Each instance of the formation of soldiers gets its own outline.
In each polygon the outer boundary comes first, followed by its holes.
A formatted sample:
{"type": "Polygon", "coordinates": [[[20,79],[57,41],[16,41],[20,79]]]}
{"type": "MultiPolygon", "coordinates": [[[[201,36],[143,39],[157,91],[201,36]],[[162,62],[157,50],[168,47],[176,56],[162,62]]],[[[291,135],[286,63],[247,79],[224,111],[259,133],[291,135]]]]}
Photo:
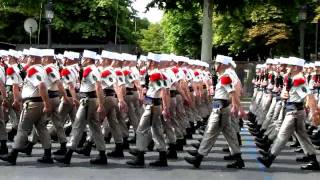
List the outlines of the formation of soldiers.
{"type": "Polygon", "coordinates": [[[241,141],[240,130],[243,125],[242,117],[249,120],[250,131],[256,138],[256,143],[263,157],[257,159],[268,168],[292,135],[296,140],[295,145],[300,145],[306,155],[296,161],[310,162],[301,169],[318,170],[319,166],[313,144],[320,145],[320,130],[313,134],[317,128],[319,116],[318,105],[320,82],[320,62],[305,65],[304,60],[297,58],[268,59],[265,65],[257,65],[253,100],[248,114],[241,107],[242,84],[235,71],[236,65],[230,56],[217,55],[214,66],[215,74],[211,73],[207,63],[181,56],[150,53],[146,56],[139,56],[102,50],[101,54],[87,50],[80,53],[69,51],[56,55],[54,49],[41,49],[29,48],[21,52],[13,50],[5,51],[0,49],[0,88],[2,105],[0,111],[0,159],[15,166],[19,152],[31,155],[34,145],[41,142],[45,154],[37,161],[41,163],[58,163],[70,164],[74,153],[90,156],[93,147],[99,152],[98,156],[90,160],[91,164],[106,165],[108,158],[123,158],[125,149],[136,158],[126,163],[133,167],[145,167],[145,153],[153,150],[159,152],[159,159],[150,162],[150,166],[163,167],[168,166],[167,159],[178,159],[178,151],[183,151],[188,139],[192,139],[195,132],[204,135],[199,144],[192,144],[197,150],[187,151],[191,156],[185,157],[186,162],[196,167],[200,166],[203,159],[211,151],[221,131],[229,145],[223,150],[231,153],[223,159],[234,161],[226,167],[240,169],[245,167],[241,154],[241,141]],[[51,153],[52,140],[60,142],[59,150],[51,153]],[[106,144],[111,142],[112,137],[115,147],[113,151],[106,153],[106,144]],[[10,153],[7,146],[8,140],[14,142],[10,153]],[[6,130],[8,121],[11,125],[10,132],[6,130]]]}

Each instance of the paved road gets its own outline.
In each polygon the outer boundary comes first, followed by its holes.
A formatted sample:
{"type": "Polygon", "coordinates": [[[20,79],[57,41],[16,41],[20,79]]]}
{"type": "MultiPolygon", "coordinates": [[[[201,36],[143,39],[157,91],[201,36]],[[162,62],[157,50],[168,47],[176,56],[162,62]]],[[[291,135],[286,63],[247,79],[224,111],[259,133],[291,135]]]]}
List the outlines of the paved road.
{"type": "MultiPolygon", "coordinates": [[[[36,146],[32,157],[19,156],[19,158],[16,166],[9,166],[4,162],[0,162],[0,180],[22,179],[25,180],[57,180],[61,179],[72,180],[103,179],[116,180],[130,179],[147,180],[151,179],[154,180],[179,180],[193,180],[198,179],[205,180],[209,179],[218,180],[282,180],[286,179],[295,180],[307,179],[306,180],[319,179],[320,173],[314,172],[307,172],[299,170],[300,164],[295,162],[295,158],[300,155],[293,152],[293,150],[287,147],[281,154],[270,169],[266,169],[256,161],[257,150],[252,137],[244,128],[242,132],[243,145],[242,150],[244,159],[246,164],[246,168],[242,170],[225,169],[227,162],[223,160],[223,156],[227,154],[221,151],[222,147],[226,146],[226,142],[221,134],[216,144],[209,156],[205,158],[203,163],[200,169],[195,169],[184,161],[183,157],[187,155],[186,153],[179,153],[179,159],[174,161],[169,161],[169,168],[154,168],[148,167],[144,169],[140,169],[128,168],[125,164],[126,160],[132,158],[126,151],[125,158],[120,160],[114,159],[109,159],[109,166],[91,166],[89,162],[89,158],[75,155],[71,167],[65,167],[59,164],[45,165],[37,163],[36,159],[41,156],[43,151],[39,145],[36,146]]],[[[146,162],[156,158],[158,154],[151,152],[146,154],[146,162]]],[[[113,145],[107,145],[108,150],[112,149],[113,145]]],[[[195,142],[197,140],[190,140],[188,144],[195,142]]],[[[184,149],[193,149],[190,145],[184,149]]],[[[201,136],[195,136],[195,139],[199,139],[201,136]]],[[[57,144],[53,145],[56,149],[57,144]]],[[[96,150],[93,155],[96,155],[96,150]]]]}

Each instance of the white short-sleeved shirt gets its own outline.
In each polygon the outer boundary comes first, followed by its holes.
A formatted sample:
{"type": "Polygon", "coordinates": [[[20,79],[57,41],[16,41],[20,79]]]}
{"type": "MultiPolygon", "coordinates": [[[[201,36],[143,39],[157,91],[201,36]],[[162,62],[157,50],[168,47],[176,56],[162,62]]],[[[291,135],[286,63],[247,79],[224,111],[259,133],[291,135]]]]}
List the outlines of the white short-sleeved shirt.
{"type": "Polygon", "coordinates": [[[59,79],[60,81],[60,75],[58,66],[57,66],[53,64],[49,64],[44,67],[47,73],[48,79],[48,90],[53,91],[58,91],[58,87],[56,83],[59,79]]]}
{"type": "Polygon", "coordinates": [[[73,84],[71,85],[75,86],[78,80],[79,73],[78,72],[75,68],[74,66],[66,66],[64,67],[63,67],[60,73],[64,88],[67,89],[69,88],[69,84],[73,84]]]}
{"type": "Polygon", "coordinates": [[[111,67],[108,67],[104,68],[101,72],[101,78],[102,88],[105,89],[113,89],[113,84],[114,86],[117,82],[117,79],[116,74],[113,68],[111,67]]]}
{"type": "Polygon", "coordinates": [[[232,80],[230,76],[227,72],[224,72],[223,74],[218,77],[217,86],[216,84],[214,99],[218,99],[229,100],[229,94],[235,90],[233,85],[232,80]]]}
{"type": "Polygon", "coordinates": [[[46,83],[44,84],[48,87],[49,82],[46,71],[42,65],[37,65],[30,66],[27,71],[27,75],[24,81],[24,84],[22,90],[22,98],[36,97],[40,97],[39,90],[39,85],[42,83],[46,83]]]}
{"type": "Polygon", "coordinates": [[[100,74],[98,70],[98,69],[95,65],[91,65],[84,68],[83,73],[82,79],[80,87],[80,92],[90,92],[95,91],[95,86],[96,82],[102,81],[101,80],[100,74]]]}
{"type": "Polygon", "coordinates": [[[293,85],[289,92],[289,97],[288,102],[293,102],[297,103],[304,102],[306,96],[310,94],[311,94],[311,92],[304,77],[302,76],[296,76],[295,78],[294,76],[292,80],[293,84],[293,85]]]}
{"type": "Polygon", "coordinates": [[[148,89],[146,95],[147,96],[153,98],[160,98],[160,93],[162,88],[166,88],[165,87],[163,79],[163,76],[159,70],[157,69],[156,69],[149,72],[149,82],[148,89]]]}
{"type": "Polygon", "coordinates": [[[15,65],[11,65],[7,67],[6,74],[6,85],[12,85],[14,84],[21,85],[23,81],[20,75],[20,70],[17,64],[13,64],[15,65]]]}

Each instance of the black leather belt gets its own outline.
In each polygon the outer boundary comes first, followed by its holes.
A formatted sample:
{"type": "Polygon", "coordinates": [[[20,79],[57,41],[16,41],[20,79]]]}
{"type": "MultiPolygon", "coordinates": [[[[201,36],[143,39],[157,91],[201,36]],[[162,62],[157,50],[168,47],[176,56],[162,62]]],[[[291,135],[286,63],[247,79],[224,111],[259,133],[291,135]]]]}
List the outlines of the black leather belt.
{"type": "Polygon", "coordinates": [[[172,97],[176,97],[177,94],[179,94],[177,90],[170,90],[170,96],[172,97]]]}
{"type": "Polygon", "coordinates": [[[219,99],[214,99],[213,102],[213,108],[217,109],[221,108],[225,108],[229,106],[230,105],[230,101],[229,100],[219,99]]]}
{"type": "Polygon", "coordinates": [[[126,88],[126,91],[137,91],[137,89],[135,88],[126,88]]]}
{"type": "Polygon", "coordinates": [[[49,98],[54,98],[59,97],[59,92],[57,91],[50,91],[49,89],[48,94],[49,98]]]}
{"type": "Polygon", "coordinates": [[[145,100],[146,104],[157,106],[161,105],[161,101],[162,103],[161,98],[154,98],[146,96],[145,95],[145,100]]]}
{"type": "Polygon", "coordinates": [[[302,102],[287,102],[285,106],[286,108],[286,112],[295,111],[303,110],[304,108],[304,103],[302,102]]]}
{"type": "Polygon", "coordinates": [[[194,91],[192,87],[189,87],[190,92],[193,92],[194,91]]]}
{"type": "Polygon", "coordinates": [[[112,89],[105,89],[103,90],[106,97],[107,96],[114,96],[115,95],[115,91],[112,89]]]}
{"type": "Polygon", "coordinates": [[[66,93],[68,97],[72,97],[71,93],[69,89],[65,89],[66,93]]]}
{"type": "Polygon", "coordinates": [[[80,98],[97,98],[96,91],[93,91],[89,92],[80,92],[79,94],[80,98]]]}
{"type": "Polygon", "coordinates": [[[28,102],[43,102],[42,98],[40,97],[30,97],[22,99],[22,101],[23,103],[28,102]]]}

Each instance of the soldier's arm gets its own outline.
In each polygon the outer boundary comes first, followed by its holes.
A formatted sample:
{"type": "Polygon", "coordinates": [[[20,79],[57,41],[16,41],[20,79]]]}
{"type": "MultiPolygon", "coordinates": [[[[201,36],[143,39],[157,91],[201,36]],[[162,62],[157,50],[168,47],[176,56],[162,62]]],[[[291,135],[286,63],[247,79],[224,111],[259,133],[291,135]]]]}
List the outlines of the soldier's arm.
{"type": "Polygon", "coordinates": [[[238,97],[236,91],[231,91],[233,92],[230,92],[231,99],[232,107],[237,110],[240,108],[240,100],[239,95],[238,97]]]}
{"type": "Polygon", "coordinates": [[[49,99],[47,88],[44,82],[41,82],[39,85],[39,93],[44,103],[44,111],[46,112],[50,112],[51,110],[51,105],[49,99]]]}
{"type": "Polygon", "coordinates": [[[75,89],[75,85],[74,87],[73,83],[69,82],[71,83],[68,83],[68,88],[73,99],[73,103],[76,107],[77,105],[78,107],[79,103],[75,89]]]}
{"type": "Polygon", "coordinates": [[[67,94],[65,90],[61,81],[59,80],[56,81],[59,92],[64,98],[65,99],[67,100],[68,98],[67,94]]]}
{"type": "Polygon", "coordinates": [[[13,84],[12,88],[14,101],[19,102],[21,101],[21,96],[20,89],[18,84],[13,84]]]}
{"type": "Polygon", "coordinates": [[[104,98],[102,88],[101,83],[100,81],[96,81],[95,86],[97,96],[98,102],[98,106],[103,107],[104,102],[104,98]]]}
{"type": "Polygon", "coordinates": [[[7,95],[4,83],[0,81],[0,91],[3,98],[6,99],[7,97],[7,95]]]}

